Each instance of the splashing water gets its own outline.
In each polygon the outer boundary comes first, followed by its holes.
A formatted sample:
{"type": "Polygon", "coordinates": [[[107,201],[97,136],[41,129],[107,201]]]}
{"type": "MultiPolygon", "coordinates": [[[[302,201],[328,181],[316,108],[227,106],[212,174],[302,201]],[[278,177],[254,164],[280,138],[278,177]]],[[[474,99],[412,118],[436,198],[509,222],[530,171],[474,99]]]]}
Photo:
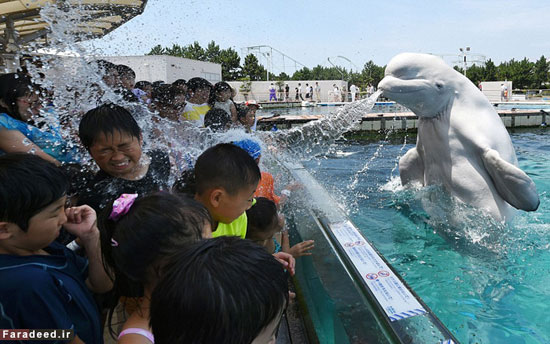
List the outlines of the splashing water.
{"type": "Polygon", "coordinates": [[[360,121],[363,115],[371,111],[382,91],[377,91],[368,98],[346,105],[337,111],[326,116],[318,120],[307,123],[300,127],[274,132],[258,133],[259,135],[269,147],[276,147],[285,149],[290,155],[290,158],[297,159],[307,160],[311,159],[319,154],[326,154],[328,148],[346,132],[354,128],[360,121]]]}

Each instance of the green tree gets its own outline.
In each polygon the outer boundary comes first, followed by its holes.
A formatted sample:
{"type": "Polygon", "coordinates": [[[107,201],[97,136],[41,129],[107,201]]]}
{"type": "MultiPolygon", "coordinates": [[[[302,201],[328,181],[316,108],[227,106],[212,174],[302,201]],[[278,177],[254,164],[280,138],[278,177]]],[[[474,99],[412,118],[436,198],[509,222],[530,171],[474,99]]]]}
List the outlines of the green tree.
{"type": "Polygon", "coordinates": [[[546,59],[543,54],[540,59],[535,62],[533,70],[533,82],[531,86],[533,88],[545,88],[545,83],[550,82],[550,76],[549,72],[550,68],[550,65],[546,59]]]}
{"type": "Polygon", "coordinates": [[[199,43],[199,42],[196,41],[192,44],[188,45],[183,48],[183,57],[191,59],[203,61],[207,61],[206,53],[199,43]]]}
{"type": "Polygon", "coordinates": [[[483,81],[497,81],[497,72],[498,74],[497,68],[493,61],[489,59],[485,62],[484,71],[485,72],[483,81]]]}
{"type": "Polygon", "coordinates": [[[165,48],[165,54],[167,55],[179,57],[184,57],[184,47],[181,46],[177,44],[173,44],[171,48],[165,48]]]}
{"type": "Polygon", "coordinates": [[[385,67],[381,67],[377,65],[371,60],[366,63],[365,64],[363,69],[361,72],[364,81],[368,84],[375,86],[377,86],[384,76],[384,73],[385,67]]]}
{"type": "Polygon", "coordinates": [[[209,62],[217,63],[221,64],[221,58],[220,60],[221,54],[221,50],[219,46],[213,41],[211,41],[207,46],[204,52],[205,56],[205,60],[209,62]]]}
{"type": "Polygon", "coordinates": [[[260,65],[258,59],[252,54],[250,54],[245,57],[243,66],[242,67],[242,75],[246,77],[246,76],[250,77],[250,80],[255,81],[266,80],[266,71],[264,67],[260,65]]]}
{"type": "Polygon", "coordinates": [[[304,67],[301,69],[296,71],[292,76],[292,80],[312,80],[313,78],[313,76],[310,69],[306,67],[304,67]]]}
{"type": "Polygon", "coordinates": [[[231,48],[226,49],[221,49],[219,56],[219,62],[222,66],[222,79],[226,81],[235,81],[241,77],[241,71],[240,64],[241,60],[237,52],[231,48]]]}
{"type": "Polygon", "coordinates": [[[157,45],[151,49],[149,53],[146,54],[148,55],[162,55],[166,54],[165,49],[161,45],[157,45]]]}

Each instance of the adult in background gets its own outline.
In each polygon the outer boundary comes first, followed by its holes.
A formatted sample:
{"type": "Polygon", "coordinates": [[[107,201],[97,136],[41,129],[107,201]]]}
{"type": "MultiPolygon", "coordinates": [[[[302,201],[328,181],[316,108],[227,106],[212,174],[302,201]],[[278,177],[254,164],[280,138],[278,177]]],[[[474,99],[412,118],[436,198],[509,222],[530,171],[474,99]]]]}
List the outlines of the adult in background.
{"type": "Polygon", "coordinates": [[[354,84],[353,83],[350,87],[351,101],[352,102],[354,102],[356,98],[356,93],[357,95],[358,90],[357,86],[354,84]]]}
{"type": "Polygon", "coordinates": [[[321,100],[321,89],[317,81],[315,84],[315,90],[316,98],[317,102],[320,102],[321,100]]]}

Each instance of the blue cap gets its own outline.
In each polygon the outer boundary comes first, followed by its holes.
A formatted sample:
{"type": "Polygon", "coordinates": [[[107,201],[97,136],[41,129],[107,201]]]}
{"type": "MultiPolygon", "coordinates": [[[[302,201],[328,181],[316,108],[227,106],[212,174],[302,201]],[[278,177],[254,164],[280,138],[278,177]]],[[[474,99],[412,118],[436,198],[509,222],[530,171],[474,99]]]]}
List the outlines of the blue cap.
{"type": "Polygon", "coordinates": [[[254,159],[256,159],[260,157],[261,153],[261,149],[260,145],[256,142],[250,139],[244,139],[246,140],[242,140],[233,142],[235,145],[243,149],[254,159]]]}

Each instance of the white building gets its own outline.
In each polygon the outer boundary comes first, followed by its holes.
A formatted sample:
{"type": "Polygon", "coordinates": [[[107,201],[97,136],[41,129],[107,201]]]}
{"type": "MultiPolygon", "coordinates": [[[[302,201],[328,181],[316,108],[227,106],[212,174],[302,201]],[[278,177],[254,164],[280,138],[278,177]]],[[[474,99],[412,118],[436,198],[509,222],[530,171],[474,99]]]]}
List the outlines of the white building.
{"type": "Polygon", "coordinates": [[[188,80],[194,77],[201,77],[213,83],[220,81],[222,76],[220,64],[164,55],[147,55],[143,56],[112,56],[98,57],[98,59],[104,59],[116,64],[123,64],[132,68],[136,74],[136,81],[146,81],[153,82],[159,80],[170,83],[178,79],[183,79],[188,80]]]}

